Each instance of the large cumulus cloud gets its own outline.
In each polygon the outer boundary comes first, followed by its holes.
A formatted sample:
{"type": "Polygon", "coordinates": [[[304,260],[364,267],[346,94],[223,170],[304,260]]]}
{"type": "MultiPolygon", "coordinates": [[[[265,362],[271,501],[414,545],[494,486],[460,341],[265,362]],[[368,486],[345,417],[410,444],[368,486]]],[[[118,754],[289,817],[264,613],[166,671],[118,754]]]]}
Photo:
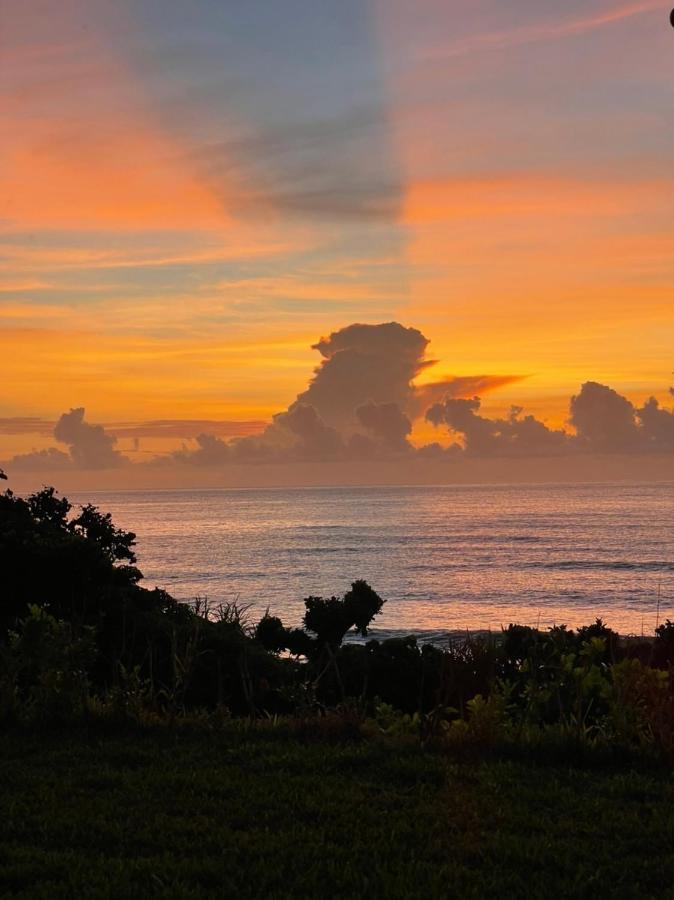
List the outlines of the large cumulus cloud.
{"type": "Polygon", "coordinates": [[[90,423],[85,420],[85,408],[79,407],[61,415],[54,428],[53,435],[56,440],[69,448],[67,453],[56,448],[47,448],[16,456],[6,464],[10,467],[23,470],[38,469],[73,469],[98,470],[117,468],[130,462],[128,458],[115,449],[116,437],[110,434],[100,425],[90,423]]]}
{"type": "Polygon", "coordinates": [[[392,322],[378,325],[353,324],[319,340],[313,347],[323,358],[307,389],[298,395],[296,403],[313,406],[322,419],[335,427],[352,425],[356,409],[369,401],[377,403],[395,403],[405,412],[414,394],[413,379],[434,362],[424,358],[428,341],[420,331],[392,322]]]}
{"type": "Polygon", "coordinates": [[[641,436],[636,420],[634,407],[628,400],[609,387],[595,382],[587,382],[581,386],[580,394],[571,397],[569,423],[575,427],[577,434],[577,443],[586,448],[603,452],[609,452],[635,449],[640,442],[641,436]]]}
{"type": "Polygon", "coordinates": [[[306,390],[297,395],[296,403],[313,406],[324,421],[338,428],[353,426],[356,409],[369,402],[380,404],[396,404],[402,413],[412,418],[422,415],[428,404],[447,395],[462,397],[490,390],[519,379],[519,376],[484,375],[455,377],[418,386],[413,382],[420,374],[436,364],[437,360],[425,358],[429,341],[419,330],[393,322],[373,325],[353,324],[322,338],[312,346],[323,358],[306,390]]]}
{"type": "Polygon", "coordinates": [[[60,417],[54,429],[54,436],[58,441],[68,445],[73,464],[78,468],[89,469],[102,469],[115,468],[124,464],[128,461],[119,451],[115,450],[116,438],[106,432],[102,426],[85,422],[85,409],[80,407],[72,409],[60,417]]]}
{"type": "MultiPolygon", "coordinates": [[[[313,347],[322,357],[306,389],[299,394],[286,410],[278,414],[263,433],[230,441],[231,459],[237,462],[368,459],[399,455],[412,449],[408,439],[412,426],[411,419],[424,411],[428,388],[418,388],[413,380],[435,362],[426,358],[428,339],[417,329],[390,322],[375,325],[353,324],[321,338],[313,347]]],[[[207,465],[218,455],[224,462],[226,455],[221,445],[214,445],[205,453],[202,434],[192,451],[177,451],[173,459],[207,465]]],[[[434,391],[446,393],[461,389],[464,383],[449,379],[431,386],[434,391]]],[[[488,388],[488,376],[479,376],[480,383],[488,388]]]]}
{"type": "Polygon", "coordinates": [[[655,397],[650,397],[642,407],[636,407],[626,398],[607,386],[593,382],[586,382],[578,395],[571,398],[570,407],[570,423],[576,428],[577,442],[585,448],[603,452],[674,452],[674,410],[663,408],[655,397]]]}

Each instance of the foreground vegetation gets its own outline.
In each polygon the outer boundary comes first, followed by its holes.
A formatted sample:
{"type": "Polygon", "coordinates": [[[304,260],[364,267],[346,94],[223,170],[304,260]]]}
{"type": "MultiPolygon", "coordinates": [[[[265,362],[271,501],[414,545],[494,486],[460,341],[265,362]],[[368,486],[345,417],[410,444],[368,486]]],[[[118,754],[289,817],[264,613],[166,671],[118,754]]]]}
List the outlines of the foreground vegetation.
{"type": "Polygon", "coordinates": [[[366,582],[356,582],[342,598],[306,598],[303,628],[289,628],[268,612],[256,625],[237,606],[182,605],[163,591],[143,589],[133,550],[135,537],[91,505],[76,511],[50,488],[26,498],[0,494],[0,797],[0,896],[52,897],[221,896],[674,896],[674,780],[674,623],[665,622],[651,641],[625,641],[599,621],[574,631],[561,627],[545,632],[512,625],[499,636],[463,641],[444,648],[418,645],[414,638],[344,642],[350,632],[366,633],[384,602],[366,582]]]}
{"type": "Polygon", "coordinates": [[[33,735],[23,732],[0,738],[3,815],[0,819],[0,894],[31,897],[241,896],[622,897],[670,896],[674,882],[674,783],[663,769],[628,771],[613,767],[571,768],[567,765],[491,759],[468,760],[428,751],[400,738],[345,739],[328,730],[298,733],[287,726],[231,726],[215,732],[167,726],[126,733],[94,730],[33,735]]]}
{"type": "Polygon", "coordinates": [[[255,625],[236,604],[212,608],[203,600],[191,606],[176,601],[164,591],[143,589],[133,549],[136,535],[117,528],[109,516],[88,505],[76,511],[50,487],[23,499],[7,491],[0,495],[0,570],[4,575],[0,603],[0,722],[22,725],[80,723],[95,719],[146,724],[196,718],[210,722],[244,716],[251,719],[308,718],[333,714],[388,735],[413,735],[425,744],[534,747],[550,743],[601,750],[615,756],[635,754],[670,762],[674,755],[674,623],[663,623],[652,641],[625,641],[600,621],[574,631],[561,626],[545,632],[516,625],[489,639],[467,639],[450,647],[419,646],[413,637],[345,644],[344,638],[354,630],[364,636],[384,602],[368,584],[358,580],[342,598],[307,597],[303,628],[288,628],[269,612],[255,625]]]}

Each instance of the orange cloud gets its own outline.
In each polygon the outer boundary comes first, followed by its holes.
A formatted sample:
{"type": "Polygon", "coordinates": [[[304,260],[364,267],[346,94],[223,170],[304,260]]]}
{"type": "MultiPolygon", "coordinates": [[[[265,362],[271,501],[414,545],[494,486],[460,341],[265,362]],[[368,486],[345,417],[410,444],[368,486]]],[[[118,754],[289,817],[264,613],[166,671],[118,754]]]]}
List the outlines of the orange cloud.
{"type": "MultiPolygon", "coordinates": [[[[8,280],[0,283],[0,293],[23,293],[32,291],[49,289],[52,285],[48,282],[37,279],[26,279],[22,280],[8,280]]],[[[2,268],[1,263],[0,268],[2,268]]]]}
{"type": "Polygon", "coordinates": [[[523,375],[468,375],[454,377],[441,381],[437,381],[416,385],[416,392],[419,399],[419,406],[424,410],[429,405],[446,397],[459,398],[467,398],[488,393],[508,385],[519,383],[527,377],[523,375]]]}
{"type": "Polygon", "coordinates": [[[60,8],[58,28],[62,43],[30,44],[21,30],[21,17],[7,16],[5,41],[11,41],[13,24],[17,29],[15,50],[4,62],[0,113],[3,124],[3,163],[0,186],[3,196],[3,218],[17,228],[152,228],[221,227],[227,222],[222,206],[181,157],[180,151],[159,126],[123,64],[113,54],[92,20],[84,38],[74,8],[65,5],[60,8]]]}
{"type": "Polygon", "coordinates": [[[0,319],[30,321],[30,322],[54,319],[64,319],[72,315],[72,311],[69,307],[35,303],[33,302],[12,303],[2,302],[0,305],[0,319]]]}
{"type": "Polygon", "coordinates": [[[468,55],[484,50],[495,50],[572,37],[603,28],[624,20],[658,10],[662,10],[662,3],[657,0],[645,0],[645,2],[628,3],[596,14],[574,18],[560,19],[554,22],[521,27],[509,30],[481,33],[435,48],[424,57],[429,60],[445,59],[450,57],[468,55]]]}
{"type": "MultiPolygon", "coordinates": [[[[134,236],[128,235],[128,245],[121,249],[94,249],[82,246],[67,246],[37,249],[23,245],[12,245],[3,252],[4,257],[0,262],[0,271],[19,272],[59,272],[109,270],[141,268],[158,268],[176,265],[197,265],[260,257],[271,258],[287,253],[308,249],[313,244],[309,234],[298,229],[292,237],[265,233],[253,235],[252,230],[237,229],[236,235],[227,236],[224,232],[205,232],[198,237],[198,245],[192,249],[172,250],[166,245],[155,245],[149,241],[140,246],[134,246],[134,236]]],[[[9,292],[15,290],[48,290],[55,283],[28,279],[5,282],[8,286],[0,289],[9,292]]],[[[186,244],[194,243],[195,237],[193,232],[182,232],[186,244]]],[[[180,232],[171,231],[170,236],[173,243],[180,232]]]]}
{"type": "Polygon", "coordinates": [[[606,217],[633,214],[634,210],[667,213],[674,202],[674,181],[662,179],[595,179],[571,177],[547,176],[535,173],[518,173],[475,178],[459,177],[429,180],[411,180],[407,186],[403,217],[405,223],[415,225],[460,221],[467,224],[476,219],[490,221],[508,218],[515,220],[529,220],[545,216],[549,227],[556,231],[564,227],[564,221],[572,217],[576,228],[578,219],[596,221],[598,217],[606,217]]]}
{"type": "Polygon", "coordinates": [[[142,123],[120,122],[112,129],[108,127],[111,144],[103,146],[92,138],[97,131],[95,122],[89,122],[80,133],[76,130],[61,142],[52,142],[53,134],[59,130],[59,123],[40,121],[27,125],[16,122],[12,130],[19,137],[6,150],[1,187],[5,200],[5,214],[15,226],[27,228],[106,228],[123,226],[126,230],[184,228],[191,225],[205,228],[222,227],[226,219],[220,204],[211,196],[171,153],[171,149],[158,133],[149,131],[142,123]]]}

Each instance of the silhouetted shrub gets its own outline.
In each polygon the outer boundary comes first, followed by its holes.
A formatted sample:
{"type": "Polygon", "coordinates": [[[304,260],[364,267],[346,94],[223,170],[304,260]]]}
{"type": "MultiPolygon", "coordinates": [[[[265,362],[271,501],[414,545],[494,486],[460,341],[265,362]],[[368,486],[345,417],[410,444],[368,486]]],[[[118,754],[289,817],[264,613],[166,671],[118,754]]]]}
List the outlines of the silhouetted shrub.
{"type": "Polygon", "coordinates": [[[288,640],[288,632],[279,618],[269,615],[268,611],[255,628],[255,636],[265,649],[271,652],[276,653],[287,648],[288,640]]]}
{"type": "Polygon", "coordinates": [[[653,665],[664,668],[674,666],[674,622],[668,619],[664,623],[660,625],[655,629],[656,635],[656,639],[653,646],[653,665]]]}
{"type": "Polygon", "coordinates": [[[604,623],[601,618],[597,618],[594,623],[588,626],[582,626],[576,630],[577,640],[578,644],[580,645],[593,638],[601,638],[604,642],[606,653],[604,661],[608,663],[616,660],[619,653],[619,648],[620,638],[618,634],[604,623]]]}

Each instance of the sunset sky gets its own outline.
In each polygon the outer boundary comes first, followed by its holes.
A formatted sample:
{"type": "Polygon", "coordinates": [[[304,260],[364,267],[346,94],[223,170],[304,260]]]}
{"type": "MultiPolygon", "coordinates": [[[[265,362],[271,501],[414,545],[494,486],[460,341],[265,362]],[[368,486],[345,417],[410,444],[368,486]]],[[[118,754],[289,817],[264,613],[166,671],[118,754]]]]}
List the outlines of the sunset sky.
{"type": "MultiPolygon", "coordinates": [[[[665,406],[674,376],[674,38],[665,3],[623,0],[470,0],[342,0],[338,2],[235,0],[61,0],[0,0],[0,460],[57,444],[51,433],[56,420],[74,406],[118,436],[117,449],[136,462],[195,443],[196,431],[224,438],[257,434],[303,392],[321,358],[311,345],[353,323],[399,322],[430,340],[415,384],[466,378],[484,377],[481,414],[501,417],[516,403],[554,429],[568,427],[569,399],[587,381],[608,385],[636,405],[653,395],[665,406]]],[[[415,443],[439,439],[421,411],[412,434],[415,443]]]]}

